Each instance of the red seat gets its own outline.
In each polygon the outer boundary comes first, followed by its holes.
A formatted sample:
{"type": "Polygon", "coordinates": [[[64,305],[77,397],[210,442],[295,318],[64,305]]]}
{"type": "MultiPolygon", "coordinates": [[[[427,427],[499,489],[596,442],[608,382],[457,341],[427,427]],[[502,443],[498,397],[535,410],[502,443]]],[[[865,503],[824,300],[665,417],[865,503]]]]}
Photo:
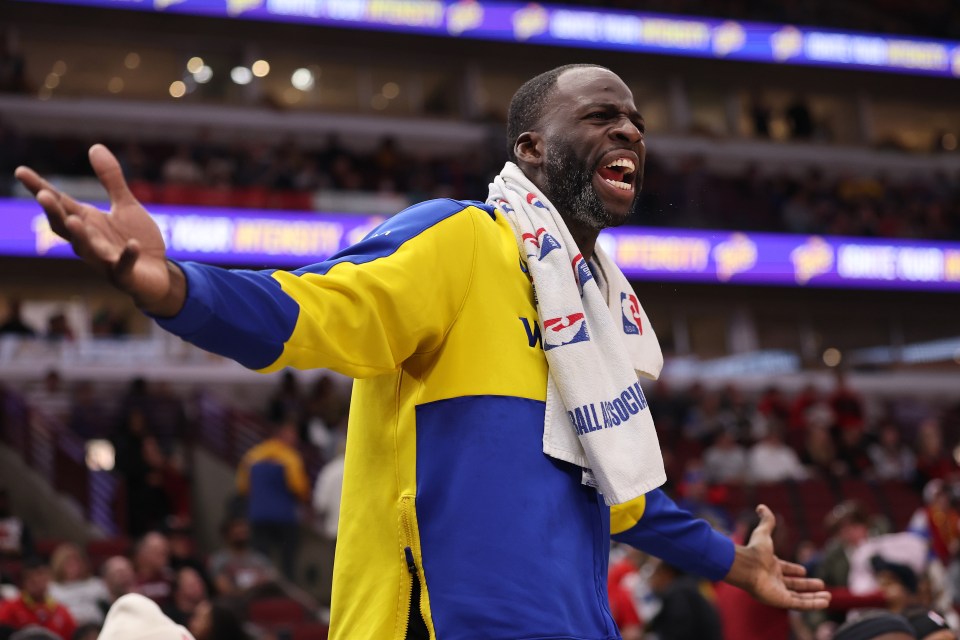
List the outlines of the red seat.
{"type": "Polygon", "coordinates": [[[291,640],[327,640],[328,636],[328,628],[325,624],[314,622],[300,623],[292,629],[291,640]]]}
{"type": "Polygon", "coordinates": [[[61,545],[64,541],[59,539],[38,539],[35,543],[34,547],[37,556],[44,559],[49,560],[56,548],[61,545]]]}
{"type": "Polygon", "coordinates": [[[252,601],[249,606],[249,617],[251,622],[258,625],[273,628],[282,626],[290,627],[305,620],[306,612],[300,603],[288,598],[267,598],[252,601]]]}

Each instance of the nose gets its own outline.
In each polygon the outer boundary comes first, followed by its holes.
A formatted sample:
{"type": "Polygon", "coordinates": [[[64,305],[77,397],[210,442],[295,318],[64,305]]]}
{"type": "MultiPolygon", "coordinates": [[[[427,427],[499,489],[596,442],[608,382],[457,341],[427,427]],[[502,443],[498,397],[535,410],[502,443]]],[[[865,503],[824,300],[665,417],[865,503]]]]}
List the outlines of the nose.
{"type": "Polygon", "coordinates": [[[635,124],[628,117],[621,117],[618,121],[616,125],[611,129],[610,136],[618,141],[627,142],[632,145],[636,144],[642,139],[643,135],[635,124]]]}

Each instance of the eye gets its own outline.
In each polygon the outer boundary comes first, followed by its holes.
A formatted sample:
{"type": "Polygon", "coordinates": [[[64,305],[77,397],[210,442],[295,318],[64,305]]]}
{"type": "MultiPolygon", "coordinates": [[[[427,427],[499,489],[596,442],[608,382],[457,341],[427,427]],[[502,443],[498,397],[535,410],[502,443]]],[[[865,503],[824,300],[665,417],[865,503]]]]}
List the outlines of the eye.
{"type": "Polygon", "coordinates": [[[609,118],[607,112],[601,111],[596,111],[588,115],[588,118],[601,120],[609,118]]]}

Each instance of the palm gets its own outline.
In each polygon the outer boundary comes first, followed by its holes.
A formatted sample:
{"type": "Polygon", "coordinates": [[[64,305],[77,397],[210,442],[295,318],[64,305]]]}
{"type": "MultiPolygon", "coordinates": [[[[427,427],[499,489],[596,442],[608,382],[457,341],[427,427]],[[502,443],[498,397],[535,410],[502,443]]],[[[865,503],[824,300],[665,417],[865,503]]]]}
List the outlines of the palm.
{"type": "Polygon", "coordinates": [[[69,196],[60,192],[32,170],[25,167],[18,168],[16,176],[37,198],[44,210],[53,231],[70,242],[74,251],[80,258],[100,271],[119,287],[132,295],[139,302],[147,303],[163,298],[170,286],[163,238],[158,226],[148,213],[129,191],[116,158],[103,146],[95,145],[90,152],[91,163],[111,199],[111,212],[107,214],[90,205],[78,203],[69,196]]]}

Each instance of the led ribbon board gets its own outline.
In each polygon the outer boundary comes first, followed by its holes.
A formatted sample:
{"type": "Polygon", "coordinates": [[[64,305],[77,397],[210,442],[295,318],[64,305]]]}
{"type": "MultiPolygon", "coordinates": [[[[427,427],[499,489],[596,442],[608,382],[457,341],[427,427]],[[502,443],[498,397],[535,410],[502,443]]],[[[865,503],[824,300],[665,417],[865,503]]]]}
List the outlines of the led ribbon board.
{"type": "MultiPolygon", "coordinates": [[[[900,289],[960,292],[960,243],[892,240],[657,228],[621,227],[602,232],[599,243],[629,277],[637,280],[760,285],[900,289]]],[[[386,218],[377,216],[150,205],[151,211],[163,234],[171,258],[259,268],[295,268],[319,262],[362,239],[386,218]]],[[[72,258],[70,246],[52,232],[43,213],[32,200],[0,199],[0,217],[4,232],[0,235],[0,255],[42,258],[72,258]]]]}
{"type": "Polygon", "coordinates": [[[770,63],[849,68],[960,78],[960,42],[944,40],[828,30],[752,22],[697,18],[662,14],[513,3],[483,2],[476,0],[230,0],[22,0],[29,2],[42,2],[204,16],[301,23],[325,26],[514,42],[770,63]]]}

